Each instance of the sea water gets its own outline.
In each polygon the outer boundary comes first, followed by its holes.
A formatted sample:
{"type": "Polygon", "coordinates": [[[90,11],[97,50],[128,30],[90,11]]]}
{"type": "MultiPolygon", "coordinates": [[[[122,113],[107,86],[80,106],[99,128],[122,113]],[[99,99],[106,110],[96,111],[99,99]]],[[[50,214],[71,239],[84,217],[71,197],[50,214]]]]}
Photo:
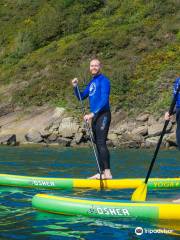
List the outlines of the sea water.
{"type": "MultiPolygon", "coordinates": [[[[131,219],[105,219],[91,218],[79,216],[66,216],[40,212],[32,207],[31,202],[33,196],[38,193],[44,193],[62,196],[109,199],[120,200],[127,200],[131,198],[132,190],[90,190],[86,189],[60,190],[49,190],[26,188],[0,186],[0,239],[50,239],[54,240],[59,239],[88,239],[117,240],[121,239],[125,240],[134,239],[180,239],[180,233],[175,229],[180,228],[180,222],[164,221],[155,221],[131,219]],[[136,234],[138,227],[143,232],[140,236],[136,234]]],[[[0,173],[9,174],[14,174],[28,176],[71,178],[86,178],[96,173],[96,162],[91,148],[61,148],[39,147],[0,147],[0,173]]],[[[121,150],[115,149],[111,149],[111,163],[112,173],[114,178],[145,178],[153,154],[153,150],[131,149],[121,150]]],[[[180,153],[176,150],[160,150],[159,154],[154,166],[151,177],[180,177],[180,153]]],[[[180,198],[180,189],[148,190],[148,200],[172,201],[174,199],[180,198]]]]}

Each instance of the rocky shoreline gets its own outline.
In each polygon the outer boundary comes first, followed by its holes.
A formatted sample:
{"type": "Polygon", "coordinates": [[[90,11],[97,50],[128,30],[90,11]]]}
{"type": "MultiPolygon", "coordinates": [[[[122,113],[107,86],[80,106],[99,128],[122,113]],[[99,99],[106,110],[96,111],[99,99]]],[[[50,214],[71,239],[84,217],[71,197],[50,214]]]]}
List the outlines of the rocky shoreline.
{"type": "MultiPolygon", "coordinates": [[[[88,135],[84,126],[83,121],[79,121],[77,118],[70,116],[68,112],[63,108],[55,108],[47,106],[39,107],[33,107],[25,111],[20,109],[13,110],[4,106],[0,106],[1,113],[0,118],[0,144],[5,145],[42,144],[48,146],[81,147],[88,146],[90,142],[88,135]]],[[[121,111],[112,112],[112,119],[107,142],[110,147],[125,148],[150,148],[156,146],[164,124],[164,117],[157,118],[148,113],[144,113],[135,118],[129,118],[125,112],[121,111]]],[[[175,130],[176,128],[175,119],[172,119],[168,127],[162,143],[162,147],[176,147],[175,130]]]]}

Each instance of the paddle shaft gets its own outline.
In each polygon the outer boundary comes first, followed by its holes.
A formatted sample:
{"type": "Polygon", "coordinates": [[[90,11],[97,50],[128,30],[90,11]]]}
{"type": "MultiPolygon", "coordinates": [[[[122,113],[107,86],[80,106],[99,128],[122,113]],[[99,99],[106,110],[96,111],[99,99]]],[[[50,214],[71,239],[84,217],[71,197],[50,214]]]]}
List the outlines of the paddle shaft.
{"type": "MultiPolygon", "coordinates": [[[[86,130],[87,130],[90,137],[91,145],[92,146],[96,161],[99,173],[100,173],[100,179],[102,178],[102,174],[99,163],[96,151],[95,143],[94,145],[93,141],[93,136],[88,122],[86,120],[85,122],[86,130]]],[[[81,96],[78,85],[76,86],[77,88],[77,90],[79,98],[81,103],[81,106],[82,110],[84,116],[85,114],[85,109],[81,96]]]]}
{"type": "MultiPolygon", "coordinates": [[[[163,131],[162,129],[161,135],[160,137],[154,153],[149,169],[145,180],[145,184],[147,184],[149,178],[153,167],[155,161],[160,147],[162,142],[163,137],[166,131],[166,129],[168,125],[170,120],[166,120],[164,124],[163,131]]],[[[171,116],[173,113],[177,98],[178,95],[180,90],[180,85],[179,85],[175,95],[174,96],[169,109],[169,115],[171,116]]]]}

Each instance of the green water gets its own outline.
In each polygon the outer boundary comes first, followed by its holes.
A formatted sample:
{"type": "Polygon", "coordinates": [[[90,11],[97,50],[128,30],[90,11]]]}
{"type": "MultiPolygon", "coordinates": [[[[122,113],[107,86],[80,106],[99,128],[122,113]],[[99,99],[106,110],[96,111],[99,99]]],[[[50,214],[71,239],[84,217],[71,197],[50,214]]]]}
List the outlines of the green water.
{"type": "MultiPolygon", "coordinates": [[[[149,239],[179,239],[179,236],[159,234],[155,233],[150,234],[146,233],[140,236],[136,236],[134,232],[136,227],[140,227],[147,229],[156,230],[170,224],[169,222],[152,222],[140,220],[128,220],[124,219],[114,220],[106,220],[81,217],[62,216],[58,215],[39,212],[31,207],[31,198],[37,193],[46,193],[55,194],[59,196],[73,196],[108,199],[130,199],[133,190],[102,190],[104,191],[75,189],[73,190],[43,190],[12,187],[0,187],[0,218],[0,239],[114,239],[149,239]]],[[[0,147],[0,165],[1,173],[33,176],[56,177],[87,178],[96,172],[96,165],[91,149],[53,148],[49,148],[41,147],[37,148],[25,147],[0,147]]],[[[149,150],[111,150],[111,161],[113,178],[122,178],[145,177],[150,162],[152,157],[153,151],[149,150]]],[[[151,177],[175,177],[180,176],[180,152],[172,150],[170,151],[161,151],[155,164],[151,177]]],[[[148,191],[148,200],[163,200],[170,201],[173,199],[180,198],[180,189],[172,190],[154,190],[148,191]]],[[[179,223],[170,223],[179,225],[179,223]]]]}

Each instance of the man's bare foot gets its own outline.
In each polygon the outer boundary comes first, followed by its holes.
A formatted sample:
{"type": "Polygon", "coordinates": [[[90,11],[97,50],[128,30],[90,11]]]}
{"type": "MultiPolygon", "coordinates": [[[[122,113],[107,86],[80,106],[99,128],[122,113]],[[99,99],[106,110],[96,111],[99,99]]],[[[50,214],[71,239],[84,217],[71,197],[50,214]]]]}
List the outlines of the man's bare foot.
{"type": "MultiPolygon", "coordinates": [[[[110,169],[105,169],[102,174],[101,177],[103,179],[112,179],[112,175],[110,169]]],[[[100,174],[98,173],[96,174],[91,177],[88,178],[90,179],[100,179],[100,174]]]]}
{"type": "Polygon", "coordinates": [[[104,172],[104,178],[107,179],[112,179],[112,175],[110,169],[105,169],[104,172]]]}
{"type": "Polygon", "coordinates": [[[180,199],[176,199],[176,200],[171,201],[175,203],[180,203],[180,199]]]}
{"type": "MultiPolygon", "coordinates": [[[[88,178],[89,179],[100,179],[100,174],[98,173],[94,175],[93,176],[88,178]]],[[[104,174],[103,173],[101,177],[102,177],[103,180],[104,178],[104,174]]]]}

